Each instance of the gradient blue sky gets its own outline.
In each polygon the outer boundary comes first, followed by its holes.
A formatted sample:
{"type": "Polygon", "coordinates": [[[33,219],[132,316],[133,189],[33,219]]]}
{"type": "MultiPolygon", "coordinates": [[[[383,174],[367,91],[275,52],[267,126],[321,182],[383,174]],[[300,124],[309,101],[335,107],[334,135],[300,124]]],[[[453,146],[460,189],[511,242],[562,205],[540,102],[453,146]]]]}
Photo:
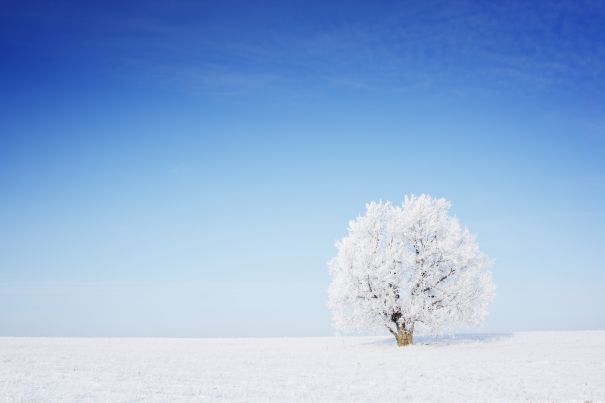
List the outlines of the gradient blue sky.
{"type": "Polygon", "coordinates": [[[335,254],[334,241],[345,235],[348,220],[362,213],[367,200],[401,201],[404,194],[428,193],[450,199],[461,222],[477,235],[481,248],[493,258],[497,297],[482,331],[605,329],[605,3],[588,1],[495,2],[240,2],[224,1],[56,2],[3,1],[0,18],[0,335],[135,336],[282,336],[333,335],[326,306],[327,260],[335,254]]]}

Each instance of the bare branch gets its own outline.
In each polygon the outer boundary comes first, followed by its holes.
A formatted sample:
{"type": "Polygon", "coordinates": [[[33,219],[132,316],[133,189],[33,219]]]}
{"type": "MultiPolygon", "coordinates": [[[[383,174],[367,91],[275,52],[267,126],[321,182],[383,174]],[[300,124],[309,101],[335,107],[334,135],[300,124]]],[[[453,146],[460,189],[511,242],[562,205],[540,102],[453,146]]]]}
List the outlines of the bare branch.
{"type": "Polygon", "coordinates": [[[388,324],[385,324],[385,326],[392,335],[397,336],[397,333],[394,331],[392,329],[388,324]]]}

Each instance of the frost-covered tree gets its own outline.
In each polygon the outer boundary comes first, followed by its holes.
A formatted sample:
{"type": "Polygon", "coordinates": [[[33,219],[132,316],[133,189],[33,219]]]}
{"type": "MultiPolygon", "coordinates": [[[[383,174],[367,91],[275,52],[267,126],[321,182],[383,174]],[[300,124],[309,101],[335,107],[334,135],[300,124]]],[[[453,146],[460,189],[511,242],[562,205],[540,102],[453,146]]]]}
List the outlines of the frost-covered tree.
{"type": "Polygon", "coordinates": [[[479,249],[472,234],[467,229],[463,229],[456,218],[449,215],[450,202],[444,199],[436,199],[426,195],[405,197],[402,207],[386,202],[372,202],[366,205],[366,214],[350,222],[347,236],[336,243],[338,254],[328,263],[332,280],[329,289],[329,305],[332,310],[334,326],[342,330],[365,330],[385,327],[394,335],[399,346],[411,344],[414,331],[437,333],[450,330],[457,325],[477,325],[487,314],[487,306],[493,297],[495,288],[488,268],[490,261],[479,249]]]}

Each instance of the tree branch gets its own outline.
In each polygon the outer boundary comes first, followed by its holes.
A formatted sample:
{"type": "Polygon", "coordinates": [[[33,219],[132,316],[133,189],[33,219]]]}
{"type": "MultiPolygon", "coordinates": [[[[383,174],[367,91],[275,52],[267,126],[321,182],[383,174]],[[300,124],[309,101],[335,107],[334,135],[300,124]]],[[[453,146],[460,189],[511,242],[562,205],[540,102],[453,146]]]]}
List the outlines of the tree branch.
{"type": "Polygon", "coordinates": [[[376,298],[377,299],[378,297],[374,292],[371,285],[370,281],[370,277],[368,273],[367,278],[367,282],[369,289],[370,293],[372,294],[372,298],[376,298]]]}
{"type": "Polygon", "coordinates": [[[455,273],[455,269],[453,268],[451,268],[449,272],[445,275],[443,276],[432,286],[427,287],[422,290],[422,292],[426,292],[430,290],[438,285],[445,280],[450,277],[455,273]]]}

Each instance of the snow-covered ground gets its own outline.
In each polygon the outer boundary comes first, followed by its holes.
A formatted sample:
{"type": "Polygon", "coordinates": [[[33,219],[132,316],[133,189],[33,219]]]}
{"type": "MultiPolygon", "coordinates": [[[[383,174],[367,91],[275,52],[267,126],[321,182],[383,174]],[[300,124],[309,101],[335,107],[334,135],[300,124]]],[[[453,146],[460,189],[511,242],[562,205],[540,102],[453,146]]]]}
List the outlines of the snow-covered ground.
{"type": "Polygon", "coordinates": [[[182,339],[0,338],[0,401],[115,402],[149,401],[268,402],[351,402],[452,401],[521,400],[544,401],[605,401],[605,331],[584,332],[534,332],[487,336],[460,336],[454,339],[418,340],[416,345],[398,349],[391,338],[182,339]]]}

